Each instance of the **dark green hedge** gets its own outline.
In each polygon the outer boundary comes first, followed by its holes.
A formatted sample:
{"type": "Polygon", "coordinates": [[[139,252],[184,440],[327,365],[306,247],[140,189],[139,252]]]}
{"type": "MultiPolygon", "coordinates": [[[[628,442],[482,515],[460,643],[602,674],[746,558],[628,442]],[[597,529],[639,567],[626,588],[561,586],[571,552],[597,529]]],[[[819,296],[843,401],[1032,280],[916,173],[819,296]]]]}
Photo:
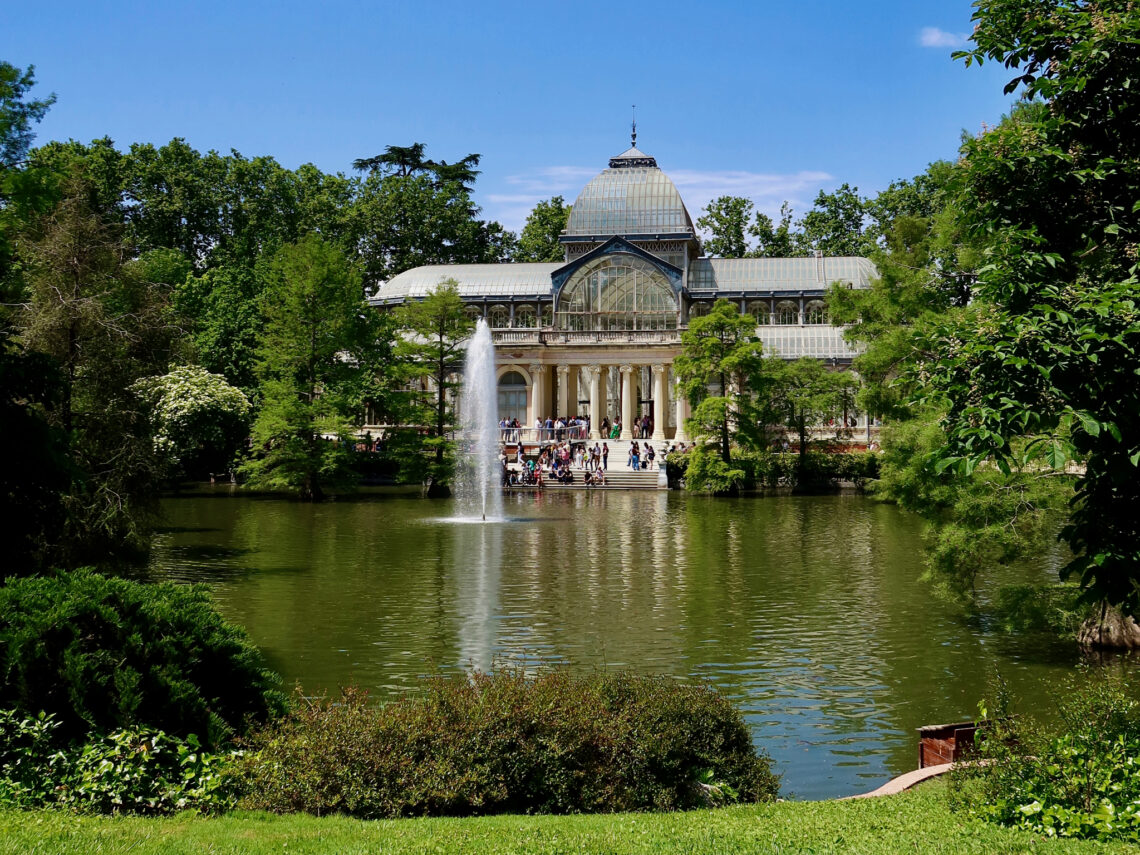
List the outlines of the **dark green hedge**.
{"type": "Polygon", "coordinates": [[[423,693],[378,707],[367,704],[362,692],[348,691],[334,702],[301,700],[294,712],[256,737],[244,763],[244,807],[278,812],[343,813],[365,818],[502,813],[558,813],[681,809],[732,801],[772,801],[779,787],[766,756],[757,756],[742,718],[727,700],[709,688],[681,684],[669,679],[605,673],[578,675],[556,670],[533,678],[509,669],[490,675],[432,679],[423,693]]]}
{"type": "Polygon", "coordinates": [[[871,452],[849,452],[841,453],[809,452],[801,462],[798,454],[735,451],[731,465],[725,465],[719,459],[704,461],[710,455],[715,456],[714,450],[698,448],[686,453],[672,453],[667,458],[670,486],[676,488],[683,486],[697,492],[729,492],[733,490],[772,487],[812,488],[837,486],[841,481],[860,486],[879,477],[881,455],[871,452]],[[699,461],[698,470],[701,476],[691,482],[688,478],[690,462],[699,461]]]}
{"type": "Polygon", "coordinates": [[[59,736],[66,740],[82,739],[89,733],[146,725],[181,737],[196,733],[207,745],[215,745],[284,710],[284,698],[276,688],[279,678],[267,670],[261,656],[244,631],[223,621],[202,587],[170,584],[144,584],[82,570],[43,578],[10,579],[0,592],[0,706],[36,716],[40,711],[55,715],[60,723],[59,736]]]}

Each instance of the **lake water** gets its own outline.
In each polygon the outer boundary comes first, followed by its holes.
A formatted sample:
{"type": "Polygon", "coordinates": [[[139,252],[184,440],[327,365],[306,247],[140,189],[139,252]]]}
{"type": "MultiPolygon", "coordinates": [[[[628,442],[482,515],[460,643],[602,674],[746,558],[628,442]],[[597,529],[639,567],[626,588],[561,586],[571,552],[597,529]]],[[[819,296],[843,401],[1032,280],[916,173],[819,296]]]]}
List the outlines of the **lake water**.
{"type": "Polygon", "coordinates": [[[508,524],[452,524],[449,503],[423,500],[413,493],[376,491],[322,506],[218,492],[165,500],[168,529],[159,537],[151,565],[156,576],[207,583],[226,617],[245,627],[289,685],[299,682],[308,694],[354,682],[385,698],[413,688],[427,671],[490,667],[500,661],[630,669],[710,682],[739,704],[760,746],[774,758],[787,798],[823,798],[861,793],[917,765],[916,727],[971,719],[991,677],[999,671],[1029,708],[1047,708],[1050,688],[1080,660],[1075,646],[1038,638],[1011,637],[964,620],[923,582],[919,522],[896,509],[857,495],[716,499],[666,492],[555,492],[507,497],[508,524]]]}

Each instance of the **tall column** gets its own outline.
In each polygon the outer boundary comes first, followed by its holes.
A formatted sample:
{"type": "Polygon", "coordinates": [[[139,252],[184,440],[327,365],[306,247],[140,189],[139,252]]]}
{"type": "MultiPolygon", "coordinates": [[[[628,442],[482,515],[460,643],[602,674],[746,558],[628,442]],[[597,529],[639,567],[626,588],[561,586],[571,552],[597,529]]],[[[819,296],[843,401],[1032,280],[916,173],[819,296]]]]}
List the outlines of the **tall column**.
{"type": "Polygon", "coordinates": [[[570,367],[566,365],[558,365],[556,369],[558,377],[557,406],[557,415],[568,418],[571,414],[568,391],[569,391],[569,381],[570,367]]]}
{"type": "Polygon", "coordinates": [[[667,395],[668,385],[666,380],[667,366],[663,364],[655,364],[651,366],[654,383],[654,413],[653,417],[654,425],[652,439],[658,441],[666,439],[665,427],[667,408],[667,395]]]}
{"type": "Polygon", "coordinates": [[[537,419],[545,419],[548,414],[545,410],[546,406],[545,371],[545,367],[538,364],[533,364],[528,367],[532,377],[532,393],[533,409],[528,427],[533,427],[537,419]]]}
{"type": "Polygon", "coordinates": [[[620,438],[624,440],[632,440],[632,424],[634,416],[634,366],[627,364],[619,366],[622,377],[621,384],[621,411],[622,427],[620,438]]]}
{"type": "Polygon", "coordinates": [[[579,365],[570,365],[567,377],[567,393],[569,404],[567,415],[575,417],[580,414],[578,385],[579,381],[579,365]]]}
{"type": "Polygon", "coordinates": [[[601,366],[594,364],[583,367],[589,384],[589,395],[590,401],[589,406],[590,428],[589,438],[594,440],[601,439],[600,426],[603,415],[604,396],[601,366]]]}
{"type": "Polygon", "coordinates": [[[674,438],[674,442],[689,442],[686,430],[685,422],[689,415],[689,403],[686,396],[680,387],[680,384],[675,382],[674,387],[676,394],[675,402],[676,406],[676,430],[674,438]]]}

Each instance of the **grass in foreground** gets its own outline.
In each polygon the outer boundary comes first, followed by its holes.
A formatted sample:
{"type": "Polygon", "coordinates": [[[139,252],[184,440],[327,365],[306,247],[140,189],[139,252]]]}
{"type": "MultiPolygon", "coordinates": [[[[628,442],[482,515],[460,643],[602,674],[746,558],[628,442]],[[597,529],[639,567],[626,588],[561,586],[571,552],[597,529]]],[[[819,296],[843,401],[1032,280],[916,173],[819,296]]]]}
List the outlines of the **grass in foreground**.
{"type": "Polygon", "coordinates": [[[668,814],[630,814],[554,817],[501,816],[472,819],[401,820],[368,822],[337,817],[279,816],[257,813],[237,813],[216,819],[185,815],[162,819],[87,817],[52,811],[0,812],[0,852],[24,855],[118,853],[175,855],[189,853],[258,855],[262,853],[335,853],[341,855],[424,853],[703,853],[987,853],[1120,853],[1137,851],[1128,845],[1045,840],[1035,835],[966,820],[948,811],[941,781],[898,796],[845,802],[786,803],[668,814]]]}

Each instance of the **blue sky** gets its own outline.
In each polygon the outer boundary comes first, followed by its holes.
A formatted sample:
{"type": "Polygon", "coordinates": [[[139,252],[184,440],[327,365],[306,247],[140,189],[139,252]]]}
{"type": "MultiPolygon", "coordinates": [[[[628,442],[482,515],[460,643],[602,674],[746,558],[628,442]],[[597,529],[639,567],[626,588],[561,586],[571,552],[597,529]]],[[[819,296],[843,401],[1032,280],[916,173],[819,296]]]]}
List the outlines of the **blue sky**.
{"type": "Polygon", "coordinates": [[[695,219],[707,200],[723,193],[749,196],[770,213],[786,198],[802,213],[819,190],[848,182],[869,193],[921,171],[931,160],[954,157],[961,132],[994,123],[1011,103],[1001,90],[1008,73],[991,65],[967,69],[949,56],[972,29],[966,0],[870,0],[858,3],[825,0],[623,4],[584,2],[324,2],[64,3],[41,0],[8,9],[0,36],[0,60],[37,67],[38,93],[56,92],[59,100],[39,128],[39,140],[111,136],[123,149],[136,140],[161,144],[178,135],[198,149],[272,155],[289,168],[308,161],[327,171],[350,171],[352,159],[377,153],[389,144],[427,143],[429,156],[452,160],[477,151],[484,156],[476,195],[487,216],[517,230],[535,201],[560,192],[571,202],[584,183],[629,145],[630,105],[637,104],[639,144],[675,180],[695,219]]]}

